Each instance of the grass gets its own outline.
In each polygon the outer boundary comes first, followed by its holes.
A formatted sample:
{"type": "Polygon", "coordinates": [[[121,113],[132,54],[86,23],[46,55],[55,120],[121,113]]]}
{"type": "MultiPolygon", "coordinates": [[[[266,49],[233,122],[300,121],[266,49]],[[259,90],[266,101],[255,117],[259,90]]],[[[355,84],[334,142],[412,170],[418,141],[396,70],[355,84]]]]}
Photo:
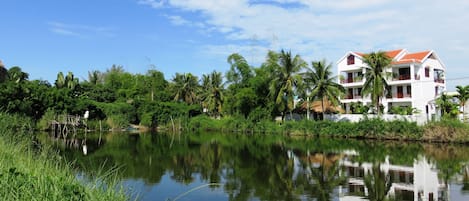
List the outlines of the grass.
{"type": "Polygon", "coordinates": [[[72,169],[71,164],[66,162],[58,153],[53,151],[53,149],[32,143],[32,138],[28,131],[31,127],[28,119],[16,116],[12,116],[4,114],[0,114],[0,187],[0,200],[127,200],[128,198],[122,188],[118,188],[112,177],[114,173],[108,174],[98,178],[87,181],[79,180],[72,169]]]}

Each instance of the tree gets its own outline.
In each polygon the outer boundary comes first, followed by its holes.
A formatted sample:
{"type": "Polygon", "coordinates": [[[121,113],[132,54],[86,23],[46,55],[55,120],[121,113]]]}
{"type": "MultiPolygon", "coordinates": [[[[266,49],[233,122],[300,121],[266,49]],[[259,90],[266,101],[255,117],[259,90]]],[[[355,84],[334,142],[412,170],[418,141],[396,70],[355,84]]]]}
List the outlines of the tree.
{"type": "Polygon", "coordinates": [[[311,92],[310,96],[314,99],[321,99],[322,112],[323,118],[325,111],[324,105],[324,101],[331,101],[336,106],[339,102],[339,98],[341,94],[345,93],[345,88],[341,85],[336,82],[337,78],[336,76],[332,76],[332,64],[326,64],[326,60],[322,60],[324,61],[312,62],[312,68],[307,68],[307,72],[304,75],[305,83],[308,85],[307,88],[311,88],[311,92]]]}
{"type": "Polygon", "coordinates": [[[8,74],[9,80],[14,82],[17,83],[19,83],[28,80],[29,76],[29,74],[25,72],[23,72],[21,68],[17,66],[14,66],[8,70],[8,74]]]}
{"type": "Polygon", "coordinates": [[[167,85],[168,87],[168,83],[164,78],[164,74],[160,71],[152,69],[151,69],[147,71],[145,78],[145,83],[150,91],[150,100],[153,101],[155,100],[155,96],[159,101],[166,101],[166,95],[167,97],[166,91],[167,85]]]}
{"type": "Polygon", "coordinates": [[[58,88],[62,88],[66,85],[65,82],[65,78],[62,72],[60,72],[57,74],[57,78],[55,82],[55,86],[58,88]]]}
{"type": "Polygon", "coordinates": [[[5,82],[8,78],[8,71],[4,66],[4,65],[0,59],[0,83],[1,83],[5,82]]]}
{"type": "Polygon", "coordinates": [[[198,82],[198,78],[190,73],[181,74],[177,73],[176,74],[173,79],[173,84],[174,100],[177,101],[182,101],[187,103],[188,104],[193,104],[197,102],[198,98],[196,93],[197,92],[199,87],[198,82]]]}
{"type": "Polygon", "coordinates": [[[103,80],[103,75],[100,71],[96,70],[92,71],[89,71],[88,74],[88,82],[92,84],[93,85],[95,85],[102,84],[103,80]]]}
{"type": "Polygon", "coordinates": [[[363,94],[366,95],[370,94],[372,102],[375,106],[375,109],[378,115],[381,112],[380,107],[381,98],[384,96],[385,90],[388,86],[386,79],[389,73],[386,72],[386,68],[390,66],[392,59],[385,54],[385,52],[373,52],[368,54],[363,57],[363,61],[367,66],[365,67],[366,71],[364,76],[365,78],[365,82],[363,86],[363,94]]]}
{"type": "Polygon", "coordinates": [[[205,73],[202,78],[202,96],[203,106],[207,108],[210,115],[211,114],[217,117],[221,115],[224,98],[223,92],[222,75],[220,72],[213,71],[212,73],[207,75],[205,73]]]}
{"type": "Polygon", "coordinates": [[[79,81],[78,78],[75,78],[72,72],[68,72],[65,78],[62,72],[59,72],[56,79],[55,84],[56,88],[62,89],[60,88],[65,88],[69,89],[73,91],[79,85],[79,81]]]}
{"type": "Polygon", "coordinates": [[[230,83],[235,84],[247,85],[248,84],[248,80],[253,77],[253,73],[249,65],[245,59],[245,58],[238,54],[239,53],[234,53],[229,56],[227,60],[230,65],[230,69],[226,74],[227,81],[230,83]]]}
{"type": "Polygon", "coordinates": [[[297,73],[301,70],[307,66],[307,63],[301,59],[299,55],[292,56],[290,51],[286,53],[283,49],[279,54],[269,52],[267,64],[273,67],[273,79],[270,86],[270,91],[274,98],[276,104],[278,108],[282,113],[282,120],[284,120],[286,112],[290,110],[290,115],[294,105],[294,88],[302,81],[302,77],[297,73]]]}
{"type": "Polygon", "coordinates": [[[459,101],[460,106],[462,107],[463,115],[463,121],[465,121],[465,104],[469,99],[469,85],[465,86],[456,86],[458,94],[457,97],[459,101]]]}
{"type": "Polygon", "coordinates": [[[453,102],[452,97],[444,93],[440,95],[440,97],[436,99],[436,105],[441,109],[442,115],[443,116],[445,116],[456,117],[456,116],[459,112],[458,108],[457,107],[458,105],[453,102]]]}
{"type": "Polygon", "coordinates": [[[72,72],[68,72],[66,78],[65,76],[65,81],[67,88],[69,88],[71,90],[75,90],[76,87],[79,83],[79,79],[74,77],[73,73],[72,72]]]}

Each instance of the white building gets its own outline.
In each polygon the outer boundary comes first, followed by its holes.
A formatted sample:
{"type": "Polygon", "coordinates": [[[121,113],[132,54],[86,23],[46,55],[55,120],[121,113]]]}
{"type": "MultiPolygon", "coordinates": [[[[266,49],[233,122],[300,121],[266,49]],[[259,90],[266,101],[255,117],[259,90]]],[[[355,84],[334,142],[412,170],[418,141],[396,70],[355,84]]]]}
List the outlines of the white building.
{"type": "MultiPolygon", "coordinates": [[[[404,107],[411,107],[430,118],[437,113],[433,100],[446,89],[445,76],[445,67],[435,52],[431,50],[422,52],[410,53],[405,49],[398,49],[400,50],[385,51],[386,55],[393,59],[391,66],[388,70],[390,77],[387,78],[387,82],[390,87],[386,92],[386,96],[382,98],[381,102],[384,107],[384,112],[388,113],[390,108],[395,106],[404,107]]],[[[337,63],[339,79],[338,82],[346,88],[346,94],[341,100],[342,106],[347,113],[351,113],[350,103],[355,102],[362,102],[364,105],[371,104],[371,100],[369,96],[362,96],[362,90],[365,80],[362,78],[365,72],[366,66],[363,62],[364,53],[354,52],[347,52],[337,63]]]]}

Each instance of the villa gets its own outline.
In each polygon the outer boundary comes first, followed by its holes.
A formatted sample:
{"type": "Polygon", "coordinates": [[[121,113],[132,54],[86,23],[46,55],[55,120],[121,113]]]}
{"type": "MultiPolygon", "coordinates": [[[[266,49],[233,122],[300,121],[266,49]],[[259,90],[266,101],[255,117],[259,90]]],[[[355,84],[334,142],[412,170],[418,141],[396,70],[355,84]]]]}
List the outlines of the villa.
{"type": "MultiPolygon", "coordinates": [[[[435,105],[435,98],[446,90],[445,71],[445,67],[436,53],[432,50],[412,53],[404,49],[385,51],[385,54],[392,59],[391,67],[386,70],[390,76],[386,78],[389,86],[384,97],[380,100],[384,108],[384,113],[390,113],[392,107],[410,108],[414,108],[427,119],[434,117],[438,111],[435,105]]],[[[339,80],[338,81],[346,90],[346,94],[341,100],[342,106],[346,113],[352,113],[351,104],[360,102],[366,105],[371,104],[371,98],[368,96],[362,96],[362,90],[365,82],[364,76],[367,66],[363,62],[363,57],[367,54],[363,53],[350,51],[337,61],[339,80]]]]}

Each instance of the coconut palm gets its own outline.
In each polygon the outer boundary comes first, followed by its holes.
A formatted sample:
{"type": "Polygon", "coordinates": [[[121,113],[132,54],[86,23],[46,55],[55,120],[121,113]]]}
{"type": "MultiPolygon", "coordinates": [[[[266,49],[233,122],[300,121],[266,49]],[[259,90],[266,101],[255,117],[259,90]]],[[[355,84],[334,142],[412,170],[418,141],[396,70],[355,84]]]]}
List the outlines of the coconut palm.
{"type": "Polygon", "coordinates": [[[311,90],[310,96],[314,99],[320,99],[322,108],[322,116],[324,117],[325,110],[324,105],[324,101],[331,101],[334,105],[338,105],[339,101],[338,97],[345,92],[345,88],[341,85],[336,82],[337,78],[336,76],[332,76],[332,64],[326,64],[325,60],[322,61],[312,62],[312,68],[307,68],[307,71],[304,75],[305,82],[311,90]]]}
{"type": "Polygon", "coordinates": [[[176,73],[176,74],[172,80],[173,82],[173,91],[175,91],[174,98],[175,101],[182,101],[187,103],[188,104],[192,104],[196,103],[198,98],[196,94],[196,92],[199,88],[198,81],[197,77],[189,73],[182,74],[176,73]]]}
{"type": "Polygon", "coordinates": [[[363,61],[366,65],[366,71],[364,76],[365,80],[363,87],[363,95],[371,95],[372,104],[374,104],[376,112],[380,115],[380,106],[381,98],[383,97],[388,86],[386,79],[389,76],[385,69],[390,66],[392,59],[385,54],[385,52],[373,52],[368,54],[363,57],[363,61]]]}
{"type": "Polygon", "coordinates": [[[204,74],[202,77],[202,92],[203,106],[209,110],[207,111],[217,117],[221,114],[222,110],[222,106],[224,99],[223,93],[222,74],[219,72],[214,71],[210,74],[204,74]]]}
{"type": "Polygon", "coordinates": [[[282,120],[284,120],[286,112],[290,110],[290,115],[294,105],[294,90],[297,85],[302,82],[302,76],[297,73],[308,65],[299,55],[292,56],[290,51],[286,53],[283,49],[280,54],[276,54],[272,52],[269,53],[268,64],[274,67],[273,70],[273,79],[270,86],[270,92],[273,96],[277,105],[278,109],[282,112],[282,120]]]}
{"type": "Polygon", "coordinates": [[[465,120],[465,104],[469,99],[469,85],[465,86],[456,86],[458,94],[457,97],[459,101],[461,108],[462,106],[463,116],[464,122],[465,120]]]}

